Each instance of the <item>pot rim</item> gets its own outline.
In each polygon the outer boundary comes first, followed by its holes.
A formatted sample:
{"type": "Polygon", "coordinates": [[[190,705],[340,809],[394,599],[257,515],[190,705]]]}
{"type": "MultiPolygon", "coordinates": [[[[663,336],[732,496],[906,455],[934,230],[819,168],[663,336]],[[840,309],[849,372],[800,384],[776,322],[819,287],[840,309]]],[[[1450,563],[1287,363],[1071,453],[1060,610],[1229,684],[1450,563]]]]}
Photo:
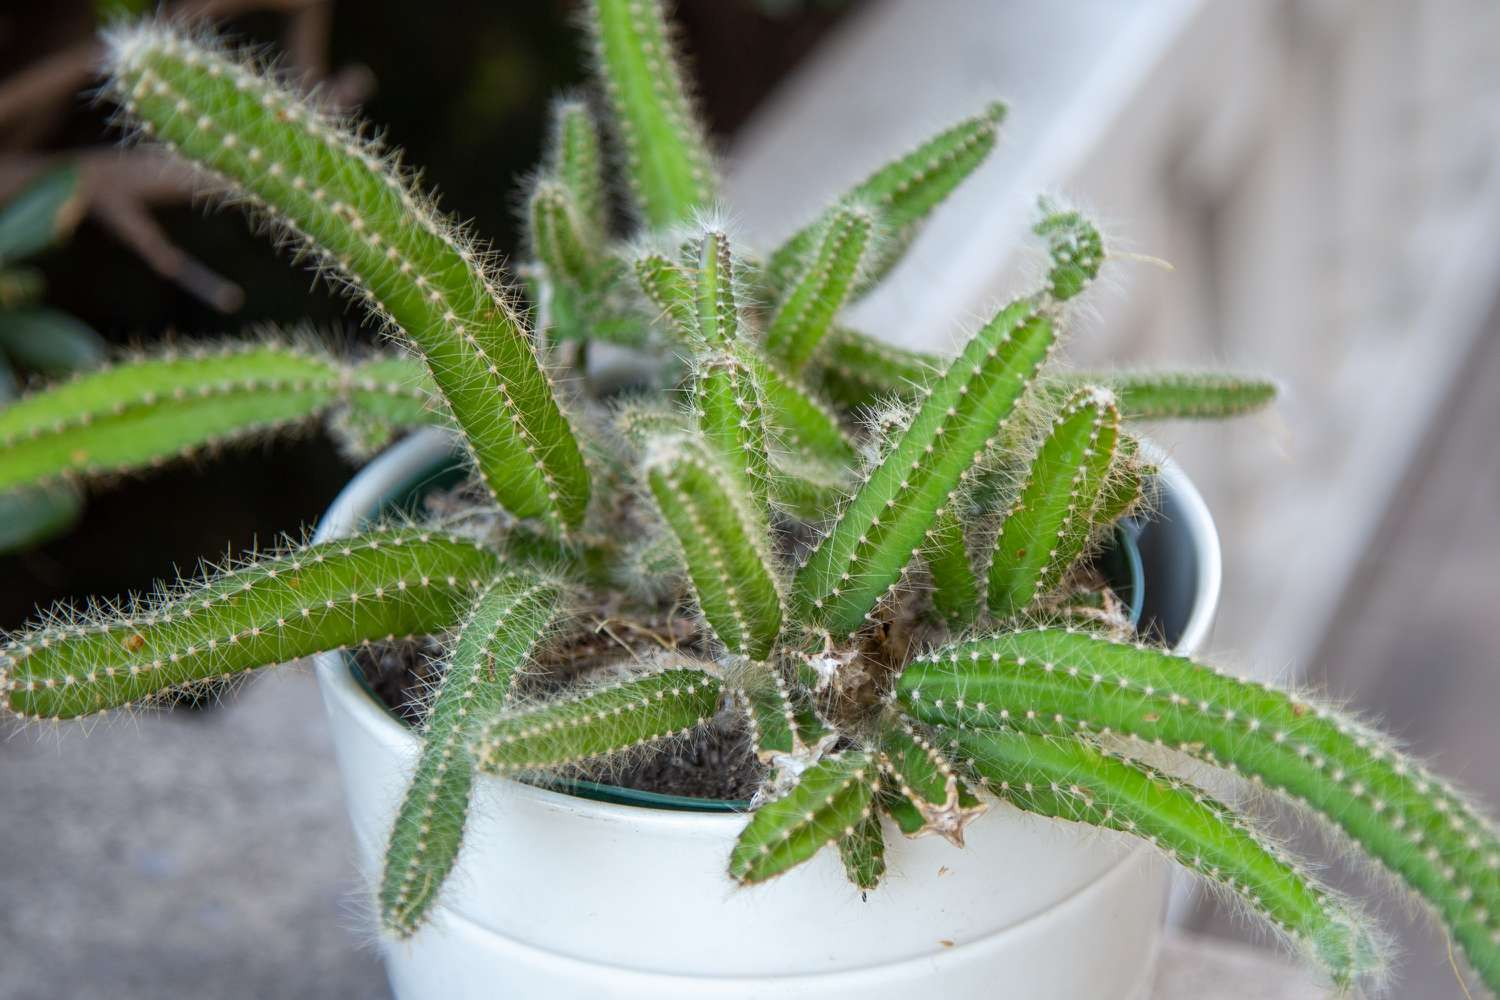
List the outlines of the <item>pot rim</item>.
{"type": "MultiPolygon", "coordinates": [[[[1142,454],[1156,466],[1158,478],[1177,504],[1181,514],[1180,526],[1185,530],[1198,557],[1197,577],[1191,610],[1174,650],[1183,653],[1195,653],[1206,641],[1217,607],[1222,581],[1222,558],[1218,535],[1204,499],[1177,463],[1154,442],[1142,439],[1142,454]]],[[[452,435],[442,428],[423,428],[395,444],[358,472],[338,494],[316,526],[313,542],[326,541],[348,534],[397,487],[409,485],[432,466],[434,452],[451,450],[452,435]]],[[[553,811],[636,825],[648,825],[660,830],[720,826],[726,835],[738,832],[745,814],[603,801],[514,780],[482,776],[482,780],[504,782],[508,795],[522,795],[553,811]]],[[[377,741],[405,746],[414,760],[419,750],[416,735],[387,712],[355,678],[343,650],[316,654],[313,659],[318,679],[328,698],[337,700],[377,741]]]]}

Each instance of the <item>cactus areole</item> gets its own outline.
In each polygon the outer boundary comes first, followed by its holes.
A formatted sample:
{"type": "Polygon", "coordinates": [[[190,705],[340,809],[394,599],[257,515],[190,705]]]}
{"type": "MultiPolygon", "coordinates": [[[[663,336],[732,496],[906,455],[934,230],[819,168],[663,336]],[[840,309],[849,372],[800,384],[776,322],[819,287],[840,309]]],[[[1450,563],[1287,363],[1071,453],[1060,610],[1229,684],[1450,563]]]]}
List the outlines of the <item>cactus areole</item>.
{"type": "MultiPolygon", "coordinates": [[[[764,776],[717,869],[722,894],[841,866],[853,901],[898,898],[905,837],[958,850],[1019,809],[1061,839],[1091,827],[1097,846],[1132,837],[1216,887],[1341,987],[1379,977],[1388,951],[1371,921],[1263,831],[1258,804],[1278,797],[1374,859],[1430,909],[1479,984],[1500,990],[1500,838],[1491,817],[1368,725],[1306,695],[1225,673],[1135,632],[1093,558],[1120,521],[1151,510],[1155,469],[1133,421],[1243,414],[1271,401],[1273,382],[1219,373],[1088,375],[1063,365],[1075,313],[1110,258],[1108,243],[1083,213],[1044,199],[1034,229],[1042,277],[942,357],[893,349],[847,324],[844,310],[896,266],[928,218],[994,150],[1006,108],[988,103],[866,176],[777,246],[747,246],[725,221],[717,170],[660,0],[594,0],[584,5],[598,87],[554,107],[553,144],[524,199],[525,257],[509,271],[483,241],[448,215],[375,131],[309,96],[250,54],[168,19],[116,25],[107,35],[104,95],[133,139],[174,152],[361,308],[390,346],[341,357],[304,335],[121,360],[0,407],[0,490],[88,482],[149,469],[176,457],[320,420],[358,454],[423,423],[445,428],[462,456],[467,498],[418,518],[378,520],[343,538],[275,547],[128,600],[54,609],[4,640],[0,700],[10,717],[33,726],[156,703],[167,693],[316,653],[428,636],[442,649],[420,712],[421,747],[388,824],[373,896],[382,934],[414,947],[464,917],[446,901],[467,878],[472,806],[505,778],[606,777],[625,762],[733,731],[764,776]],[[586,368],[590,341],[636,351],[643,377],[607,392],[586,368]],[[1215,797],[1197,784],[1212,767],[1234,782],[1263,794],[1215,797]]],[[[864,963],[926,962],[946,947],[919,930],[864,963]]],[[[1126,939],[1119,925],[1069,931],[1069,949],[1126,939]]],[[[506,864],[525,869],[527,844],[507,844],[506,864]]],[[[1003,901],[1006,884],[973,889],[1003,901]]]]}

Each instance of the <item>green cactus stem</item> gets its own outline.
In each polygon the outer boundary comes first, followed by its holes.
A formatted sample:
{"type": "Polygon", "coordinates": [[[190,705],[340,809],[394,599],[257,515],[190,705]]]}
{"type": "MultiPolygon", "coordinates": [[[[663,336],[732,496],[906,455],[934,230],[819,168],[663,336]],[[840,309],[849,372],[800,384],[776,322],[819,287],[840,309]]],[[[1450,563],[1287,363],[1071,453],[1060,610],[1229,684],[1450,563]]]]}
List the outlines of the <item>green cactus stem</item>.
{"type": "Polygon", "coordinates": [[[1124,418],[1140,420],[1201,419],[1221,419],[1253,413],[1275,402],[1280,387],[1273,380],[1229,373],[1192,372],[1136,373],[1102,373],[1097,376],[1075,375],[1075,379],[1108,386],[1116,395],[1124,418]]]}
{"type": "Polygon", "coordinates": [[[656,504],[680,546],[697,602],[713,633],[729,651],[757,660],[767,659],[783,623],[782,598],[767,543],[769,532],[764,516],[748,497],[740,495],[718,467],[704,460],[691,443],[676,437],[653,441],[646,460],[646,481],[656,504]]]}
{"type": "Polygon", "coordinates": [[[1055,336],[1053,319],[1024,298],[1004,308],[968,342],[962,354],[925,390],[925,399],[906,427],[799,570],[794,583],[794,600],[801,616],[834,635],[852,634],[862,627],[879,599],[895,590],[914,552],[972,467],[990,447],[1050,353],[1055,336]]]}
{"type": "Polygon", "coordinates": [[[834,326],[821,341],[812,361],[810,378],[833,402],[847,409],[867,408],[902,400],[910,400],[943,364],[937,356],[895,347],[846,327],[834,326]]]}
{"type": "Polygon", "coordinates": [[[861,206],[851,205],[838,208],[828,220],[824,231],[770,322],[765,335],[766,351],[792,372],[799,372],[806,364],[831,326],[836,315],[850,295],[879,245],[874,214],[861,206]]]}
{"type": "Polygon", "coordinates": [[[595,253],[597,244],[587,233],[580,218],[581,212],[575,203],[568,188],[559,182],[544,178],[534,186],[529,207],[529,232],[534,254],[552,278],[580,289],[589,288],[593,283],[599,263],[595,253]]]}
{"type": "Polygon", "coordinates": [[[585,101],[574,99],[563,99],[555,102],[552,109],[551,151],[546,172],[564,186],[590,242],[597,242],[606,238],[609,227],[609,212],[602,146],[594,118],[585,101]]]}
{"type": "Polygon", "coordinates": [[[906,718],[894,717],[881,719],[879,765],[886,779],[881,798],[881,805],[907,837],[935,833],[959,847],[964,846],[964,830],[968,823],[986,811],[985,807],[926,733],[919,730],[906,718]]]}
{"type": "Polygon", "coordinates": [[[1047,241],[1051,264],[1047,281],[1047,291],[1056,301],[1066,301],[1076,296],[1096,277],[1105,255],[1102,238],[1097,228],[1078,211],[1059,207],[1044,199],[1039,203],[1042,216],[1032,230],[1047,241]]]}
{"type": "Polygon", "coordinates": [[[1139,456],[1139,440],[1127,434],[1119,434],[1115,457],[1107,473],[1094,519],[1096,525],[1111,525],[1125,517],[1133,515],[1148,503],[1151,488],[1150,477],[1155,470],[1139,456]]]}
{"type": "Polygon", "coordinates": [[[505,299],[498,277],[485,268],[485,251],[437,213],[426,196],[412,187],[393,158],[253,67],[157,22],[117,30],[109,36],[109,94],[141,131],[223,179],[257,211],[300,240],[328,274],[335,275],[387,325],[403,332],[426,362],[471,451],[480,474],[498,502],[519,517],[544,517],[559,530],[579,525],[588,499],[588,479],[579,448],[527,333],[505,299]]]}
{"type": "Polygon", "coordinates": [[[838,841],[838,847],[846,874],[852,884],[862,890],[875,889],[886,872],[885,846],[879,813],[873,810],[853,827],[853,831],[840,837],[838,841]]]}
{"type": "Polygon", "coordinates": [[[791,755],[803,745],[793,692],[779,672],[767,665],[755,664],[746,671],[747,676],[740,679],[731,692],[731,702],[744,716],[752,745],[761,763],[773,763],[777,757],[791,755]]]}
{"type": "Polygon", "coordinates": [[[722,230],[710,229],[704,233],[698,244],[698,267],[696,275],[695,312],[697,332],[702,342],[713,348],[722,349],[736,342],[739,331],[739,312],[736,304],[734,266],[729,239],[722,230]]]}
{"type": "Polygon", "coordinates": [[[1109,392],[1088,386],[1073,395],[1055,417],[1049,433],[1035,454],[1024,484],[1003,523],[993,549],[987,592],[990,612],[1003,621],[1021,614],[1058,586],[1067,570],[1085,550],[1108,472],[1116,454],[1120,416],[1109,392]]]}
{"type": "Polygon", "coordinates": [[[662,253],[652,251],[641,254],[634,262],[634,269],[641,289],[659,313],[658,321],[665,325],[675,340],[685,343],[691,343],[696,330],[696,282],[690,274],[662,253]]]}
{"type": "Polygon", "coordinates": [[[993,728],[1009,727],[1048,735],[1113,734],[1146,744],[1159,744],[1225,768],[1284,795],[1327,820],[1402,879],[1434,908],[1491,990],[1500,987],[1500,841],[1491,822],[1374,731],[1326,707],[1260,683],[1232,677],[1179,656],[1070,630],[1043,628],[950,646],[911,664],[899,681],[899,697],[912,713],[928,723],[993,728]]]}
{"type": "Polygon", "coordinates": [[[732,850],[729,874],[742,885],[766,881],[805,861],[826,846],[836,846],[843,838],[855,836],[858,828],[874,815],[874,799],[881,787],[879,769],[872,755],[862,751],[846,751],[825,756],[803,772],[798,781],[785,795],[757,808],[732,850]]]}
{"type": "Polygon", "coordinates": [[[849,467],[857,461],[857,451],[834,414],[794,376],[780,370],[774,363],[745,344],[740,344],[736,353],[749,368],[759,389],[767,412],[768,428],[786,451],[837,467],[849,467]]]}
{"type": "Polygon", "coordinates": [[[155,467],[198,450],[300,424],[324,412],[343,407],[386,429],[437,419],[428,406],[432,396],[419,366],[396,358],[381,358],[358,364],[345,364],[320,351],[276,343],[247,343],[139,358],[87,372],[0,409],[0,489],[49,482],[65,475],[94,476],[155,467]]]}
{"type": "Polygon", "coordinates": [[[379,893],[382,927],[400,937],[410,937],[424,922],[459,854],[473,785],[473,770],[465,741],[470,727],[502,710],[509,694],[513,677],[526,666],[533,650],[560,611],[560,593],[557,586],[513,574],[491,580],[475,600],[454,639],[444,673],[424,723],[422,752],[400,807],[387,845],[379,893]]]}
{"type": "Polygon", "coordinates": [[[643,222],[656,229],[690,220],[694,212],[708,206],[714,198],[716,179],[707,143],[687,95],[674,46],[658,0],[592,0],[589,24],[594,37],[597,71],[609,101],[619,142],[624,154],[626,178],[643,222]]]}
{"type": "Polygon", "coordinates": [[[461,538],[405,528],[371,532],[349,539],[308,546],[224,570],[204,582],[128,606],[118,613],[88,614],[43,625],[9,640],[3,652],[3,689],[7,708],[25,719],[55,719],[88,715],[135,703],[173,687],[199,683],[325,651],[376,640],[442,632],[459,618],[469,596],[495,574],[498,560],[492,553],[461,538]]]}
{"type": "Polygon", "coordinates": [[[766,430],[767,418],[759,389],[749,368],[734,355],[715,355],[700,360],[693,382],[692,401],[702,438],[730,476],[734,478],[739,491],[752,498],[761,510],[767,510],[771,473],[766,430]]]}
{"type": "MultiPolygon", "coordinates": [[[[840,199],[840,204],[869,204],[877,213],[883,237],[880,257],[864,273],[866,287],[886,273],[898,261],[929,214],[985,160],[995,144],[999,127],[1007,112],[1006,106],[996,101],[979,114],[962,121],[928,140],[916,149],[876,171],[840,199]]],[[[826,220],[821,219],[796,232],[770,256],[766,272],[773,288],[781,293],[793,285],[805,259],[815,247],[826,220]]]]}
{"type": "Polygon", "coordinates": [[[1054,739],[1017,732],[949,730],[949,749],[978,773],[996,794],[1024,810],[1131,834],[1144,839],[1202,877],[1235,893],[1279,932],[1300,945],[1344,987],[1380,965],[1380,950],[1361,917],[1320,887],[1282,853],[1269,845],[1232,811],[1183,782],[1080,741],[1054,739]]]}
{"type": "Polygon", "coordinates": [[[598,763],[611,756],[691,733],[717,714],[722,688],[721,680],[699,667],[675,666],[578,695],[561,697],[538,705],[504,712],[483,725],[469,749],[480,769],[490,774],[513,775],[598,763]]]}
{"type": "Polygon", "coordinates": [[[980,585],[972,565],[967,546],[965,527],[953,505],[949,505],[927,531],[922,550],[930,579],[934,609],[951,630],[961,631],[976,620],[982,600],[980,585]]]}

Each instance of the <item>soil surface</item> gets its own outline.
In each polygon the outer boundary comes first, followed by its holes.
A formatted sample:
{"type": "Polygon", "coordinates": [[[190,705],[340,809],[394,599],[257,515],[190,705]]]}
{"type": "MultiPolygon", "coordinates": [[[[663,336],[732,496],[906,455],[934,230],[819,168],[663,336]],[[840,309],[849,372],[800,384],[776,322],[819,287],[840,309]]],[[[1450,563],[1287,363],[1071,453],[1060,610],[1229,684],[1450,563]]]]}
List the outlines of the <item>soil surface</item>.
{"type": "MultiPolygon", "coordinates": [[[[622,764],[617,762],[596,773],[581,772],[578,776],[625,788],[711,800],[749,800],[766,776],[766,769],[754,756],[746,732],[738,720],[723,714],[689,739],[676,741],[656,750],[640,752],[622,764]]],[[[356,663],[374,694],[400,719],[414,728],[420,724],[439,676],[438,661],[439,645],[431,640],[401,640],[364,647],[355,654],[356,663]]],[[[550,688],[546,678],[532,677],[532,684],[550,688]]]]}

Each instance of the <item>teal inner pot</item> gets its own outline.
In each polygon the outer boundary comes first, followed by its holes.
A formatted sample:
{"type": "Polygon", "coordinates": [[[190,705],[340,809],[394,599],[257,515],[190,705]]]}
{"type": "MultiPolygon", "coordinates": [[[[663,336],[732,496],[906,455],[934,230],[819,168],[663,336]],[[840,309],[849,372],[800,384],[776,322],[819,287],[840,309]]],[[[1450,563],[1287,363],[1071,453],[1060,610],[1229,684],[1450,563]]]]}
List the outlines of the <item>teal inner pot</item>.
{"type": "MultiPolygon", "coordinates": [[[[743,800],[715,800],[650,792],[586,780],[557,778],[548,780],[532,780],[533,784],[592,800],[639,807],[682,811],[720,813],[745,811],[750,804],[743,800]]],[[[1145,593],[1145,581],[1138,541],[1139,525],[1131,519],[1118,523],[1112,542],[1096,557],[1095,564],[1127,607],[1131,624],[1139,625],[1145,593]]],[[[392,489],[369,516],[376,517],[394,514],[417,515],[426,495],[456,486],[464,477],[463,467],[451,458],[435,459],[431,467],[392,489]]],[[[386,713],[406,725],[405,721],[378,697],[356,661],[350,656],[347,661],[356,680],[386,713]]]]}

